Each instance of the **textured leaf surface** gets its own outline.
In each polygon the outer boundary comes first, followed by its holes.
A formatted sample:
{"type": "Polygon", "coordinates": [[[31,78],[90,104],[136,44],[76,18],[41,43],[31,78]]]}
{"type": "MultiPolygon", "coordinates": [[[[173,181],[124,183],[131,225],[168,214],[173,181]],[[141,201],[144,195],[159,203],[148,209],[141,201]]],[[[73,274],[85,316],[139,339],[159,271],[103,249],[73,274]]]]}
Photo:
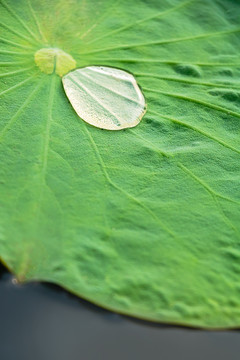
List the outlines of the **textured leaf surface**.
{"type": "Polygon", "coordinates": [[[231,0],[159,1],[124,1],[47,0],[23,1],[4,0],[1,9],[2,28],[1,72],[2,104],[0,138],[0,216],[0,255],[3,262],[22,280],[38,279],[54,282],[81,296],[109,309],[151,320],[209,327],[231,327],[240,325],[240,190],[239,181],[240,127],[239,2],[231,0]],[[59,75],[46,75],[34,63],[34,53],[44,47],[58,48],[72,56],[78,67],[97,65],[121,68],[133,74],[144,91],[148,110],[140,124],[135,128],[117,132],[104,131],[87,124],[78,117],[67,99],[59,75]]]}

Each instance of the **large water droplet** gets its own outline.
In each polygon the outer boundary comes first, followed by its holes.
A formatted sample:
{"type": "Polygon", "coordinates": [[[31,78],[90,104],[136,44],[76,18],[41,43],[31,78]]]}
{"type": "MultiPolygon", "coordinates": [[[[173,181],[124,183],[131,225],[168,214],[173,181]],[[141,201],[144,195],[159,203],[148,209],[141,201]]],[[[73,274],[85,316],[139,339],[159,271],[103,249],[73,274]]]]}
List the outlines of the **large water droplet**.
{"type": "Polygon", "coordinates": [[[135,78],[130,74],[122,70],[108,67],[92,66],[74,70],[65,75],[62,79],[64,88],[67,96],[77,114],[85,121],[92,125],[103,129],[116,130],[133,127],[139,123],[145,112],[145,100],[143,95],[136,82],[135,78]]]}

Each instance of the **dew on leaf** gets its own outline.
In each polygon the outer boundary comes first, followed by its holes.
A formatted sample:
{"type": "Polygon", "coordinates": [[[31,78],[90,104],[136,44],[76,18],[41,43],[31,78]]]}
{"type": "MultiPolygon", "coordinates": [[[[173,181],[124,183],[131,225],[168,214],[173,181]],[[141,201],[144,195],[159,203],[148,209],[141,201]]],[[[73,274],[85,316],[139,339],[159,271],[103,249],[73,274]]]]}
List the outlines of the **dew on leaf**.
{"type": "Polygon", "coordinates": [[[86,122],[96,127],[109,130],[117,130],[134,127],[139,123],[145,112],[145,99],[134,77],[130,74],[122,70],[114,68],[98,66],[91,66],[71,71],[62,78],[64,89],[69,100],[77,114],[86,122]]]}
{"type": "Polygon", "coordinates": [[[13,285],[17,285],[18,283],[18,282],[17,278],[13,277],[12,279],[12,283],[13,285]]]}

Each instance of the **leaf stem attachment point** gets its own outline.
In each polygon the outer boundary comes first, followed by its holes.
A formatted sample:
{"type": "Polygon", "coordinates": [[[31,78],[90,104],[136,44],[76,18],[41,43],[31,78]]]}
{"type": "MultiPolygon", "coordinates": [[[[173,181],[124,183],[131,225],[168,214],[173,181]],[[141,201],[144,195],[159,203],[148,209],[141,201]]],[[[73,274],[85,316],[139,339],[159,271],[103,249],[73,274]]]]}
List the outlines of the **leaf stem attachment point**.
{"type": "Polygon", "coordinates": [[[55,72],[57,74],[61,77],[73,69],[76,68],[76,62],[71,55],[68,54],[62,50],[57,48],[42,48],[35,53],[34,57],[36,65],[40,68],[41,71],[47,74],[51,74],[55,72]]]}

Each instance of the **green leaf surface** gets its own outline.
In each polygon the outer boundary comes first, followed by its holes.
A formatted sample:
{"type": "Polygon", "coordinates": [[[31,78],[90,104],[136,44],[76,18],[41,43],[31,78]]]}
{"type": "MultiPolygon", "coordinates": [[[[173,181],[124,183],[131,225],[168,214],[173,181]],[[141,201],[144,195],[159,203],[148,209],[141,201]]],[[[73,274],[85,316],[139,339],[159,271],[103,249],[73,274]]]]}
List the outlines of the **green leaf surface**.
{"type": "MultiPolygon", "coordinates": [[[[94,0],[31,0],[3,0],[1,8],[1,59],[0,182],[0,258],[21,281],[38,280],[54,282],[82,297],[111,310],[149,320],[213,328],[240,326],[240,161],[240,65],[239,60],[240,38],[240,3],[236,0],[195,0],[191,1],[167,0],[94,0]],[[53,71],[58,69],[49,64],[47,75],[35,63],[33,55],[42,48],[57,48],[71,56],[77,67],[99,65],[119,68],[134,74],[146,98],[148,110],[141,122],[136,128],[113,132],[99,129],[87,124],[78,117],[65,95],[60,76],[53,71]]],[[[55,56],[61,74],[66,62],[55,56]]]]}

